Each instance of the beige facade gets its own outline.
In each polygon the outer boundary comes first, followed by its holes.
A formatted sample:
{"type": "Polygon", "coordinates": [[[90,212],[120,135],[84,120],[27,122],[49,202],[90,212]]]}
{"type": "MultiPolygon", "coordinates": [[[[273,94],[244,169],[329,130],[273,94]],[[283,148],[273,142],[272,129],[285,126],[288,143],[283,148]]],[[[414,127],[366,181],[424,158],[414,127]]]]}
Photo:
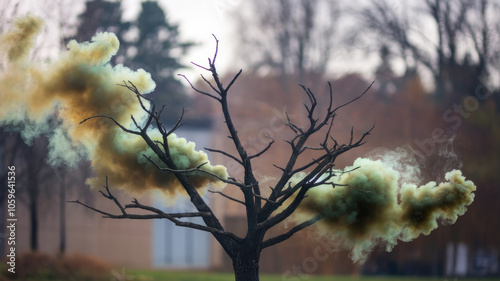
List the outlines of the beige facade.
{"type": "MultiPolygon", "coordinates": [[[[142,268],[151,266],[151,221],[144,221],[116,220],[103,218],[98,214],[76,204],[66,203],[66,251],[67,255],[82,254],[96,257],[113,265],[142,268]]],[[[41,207],[38,213],[39,225],[39,251],[51,254],[58,254],[60,239],[59,204],[58,199],[49,201],[41,201],[41,207]]],[[[18,255],[30,250],[30,229],[29,212],[25,205],[18,201],[16,205],[17,218],[16,229],[16,250],[18,255]]],[[[107,199],[95,192],[90,196],[79,199],[99,208],[116,211],[107,199]]],[[[77,199],[74,194],[69,194],[67,199],[77,199]]],[[[124,201],[129,199],[124,196],[120,196],[124,201]]],[[[80,188],[89,188],[82,184],[80,188]]]]}

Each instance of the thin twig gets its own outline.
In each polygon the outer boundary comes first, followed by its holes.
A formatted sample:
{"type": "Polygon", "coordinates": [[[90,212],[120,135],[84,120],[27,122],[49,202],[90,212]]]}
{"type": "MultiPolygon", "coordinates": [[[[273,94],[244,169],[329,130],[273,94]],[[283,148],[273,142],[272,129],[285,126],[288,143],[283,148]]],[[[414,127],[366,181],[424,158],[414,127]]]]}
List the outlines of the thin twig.
{"type": "Polygon", "coordinates": [[[204,147],[204,149],[210,152],[217,153],[219,153],[234,160],[241,165],[243,165],[243,162],[239,159],[233,155],[230,154],[224,151],[210,148],[204,147]]]}
{"type": "Polygon", "coordinates": [[[144,157],[157,168],[162,171],[170,172],[174,174],[186,174],[193,173],[197,172],[204,173],[213,177],[220,181],[221,181],[227,184],[230,184],[241,187],[245,187],[245,185],[238,182],[227,179],[225,179],[216,174],[206,170],[200,168],[203,166],[209,163],[207,162],[201,164],[197,167],[189,169],[173,169],[166,167],[162,167],[160,166],[149,157],[145,155],[142,156],[144,157]]]}
{"type": "Polygon", "coordinates": [[[141,135],[141,132],[134,131],[126,128],[117,121],[117,120],[110,116],[106,115],[97,115],[93,116],[86,118],[78,124],[81,124],[89,120],[96,118],[104,118],[112,120],[113,122],[125,132],[132,134],[139,135],[141,135]]]}
{"type": "Polygon", "coordinates": [[[117,206],[122,210],[122,214],[118,215],[103,211],[77,200],[67,201],[69,203],[75,203],[83,206],[95,212],[102,214],[104,218],[119,219],[138,219],[142,220],[147,219],[167,219],[174,223],[176,226],[186,227],[221,235],[228,237],[238,243],[242,239],[233,234],[233,233],[207,226],[198,224],[191,222],[187,222],[179,220],[181,218],[196,217],[211,216],[211,213],[196,212],[174,213],[166,213],[156,208],[140,204],[136,199],[133,200],[133,204],[126,205],[124,209],[116,198],[110,191],[106,184],[107,195],[103,192],[100,193],[107,198],[114,201],[117,206]],[[151,212],[155,214],[131,214],[124,211],[131,208],[141,209],[151,212]]]}
{"type": "Polygon", "coordinates": [[[254,195],[255,197],[263,200],[270,203],[275,204],[280,204],[280,203],[269,199],[260,195],[253,193],[253,197],[254,195]]]}
{"type": "Polygon", "coordinates": [[[271,146],[273,145],[275,141],[267,134],[265,136],[271,140],[265,148],[259,152],[255,154],[248,157],[249,161],[250,160],[254,158],[258,158],[259,157],[267,151],[268,151],[271,146]]]}
{"type": "Polygon", "coordinates": [[[173,127],[172,129],[165,133],[167,137],[168,136],[170,135],[180,127],[182,126],[182,123],[181,123],[183,119],[185,111],[184,110],[184,106],[182,109],[181,115],[176,123],[173,127]]]}
{"type": "Polygon", "coordinates": [[[246,205],[245,202],[242,201],[227,195],[220,191],[208,190],[208,192],[221,195],[222,196],[232,201],[239,203],[243,205],[246,205]]]}
{"type": "Polygon", "coordinates": [[[193,86],[191,82],[185,75],[181,74],[178,74],[178,76],[180,76],[184,78],[190,85],[193,90],[196,91],[196,92],[209,97],[214,99],[220,102],[220,98],[217,97],[213,95],[206,92],[202,91],[193,86]]]}
{"type": "Polygon", "coordinates": [[[339,109],[348,105],[361,98],[361,97],[365,95],[375,82],[374,80],[360,95],[353,99],[335,108],[332,112],[336,112],[339,109]]]}

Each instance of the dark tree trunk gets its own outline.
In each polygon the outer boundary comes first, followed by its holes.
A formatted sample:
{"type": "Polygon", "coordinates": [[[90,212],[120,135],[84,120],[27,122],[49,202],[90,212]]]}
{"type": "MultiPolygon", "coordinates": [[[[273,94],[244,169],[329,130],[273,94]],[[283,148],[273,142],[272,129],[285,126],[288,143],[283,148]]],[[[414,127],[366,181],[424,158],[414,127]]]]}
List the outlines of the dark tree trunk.
{"type": "MultiPolygon", "coordinates": [[[[1,201],[0,202],[0,228],[1,226],[2,230],[6,230],[6,224],[5,226],[6,219],[5,214],[7,207],[3,200],[1,201]]],[[[3,240],[0,244],[0,253],[4,258],[7,254],[5,247],[6,243],[4,243],[3,240]]],[[[4,234],[6,235],[8,234],[4,234]]],[[[4,236],[6,237],[8,236],[4,236]]]]}
{"type": "Polygon", "coordinates": [[[30,247],[31,251],[37,251],[38,249],[38,218],[37,214],[38,206],[38,188],[37,184],[34,180],[29,188],[33,189],[31,190],[29,207],[30,215],[30,225],[31,223],[30,232],[30,247]]]}
{"type": "Polygon", "coordinates": [[[236,281],[259,281],[259,271],[260,247],[261,243],[255,242],[250,242],[242,243],[238,252],[235,257],[232,258],[233,262],[233,267],[236,281]]]}
{"type": "Polygon", "coordinates": [[[60,230],[59,237],[60,235],[59,248],[59,252],[60,256],[65,254],[66,246],[66,208],[65,210],[66,204],[65,184],[64,180],[65,178],[63,173],[62,175],[59,182],[60,188],[60,221],[60,227],[59,232],[60,230]]]}
{"type": "Polygon", "coordinates": [[[235,274],[235,281],[259,281],[259,260],[254,257],[248,256],[242,256],[233,260],[233,267],[235,274]]]}

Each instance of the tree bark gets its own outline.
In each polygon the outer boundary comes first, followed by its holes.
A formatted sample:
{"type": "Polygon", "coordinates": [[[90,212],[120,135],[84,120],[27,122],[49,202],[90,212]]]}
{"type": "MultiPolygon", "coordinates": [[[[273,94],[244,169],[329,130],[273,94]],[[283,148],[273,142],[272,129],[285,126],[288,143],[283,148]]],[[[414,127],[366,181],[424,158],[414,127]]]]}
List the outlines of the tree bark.
{"type": "Polygon", "coordinates": [[[233,267],[236,281],[259,281],[259,268],[260,250],[257,248],[259,244],[250,245],[249,243],[245,243],[241,245],[240,249],[235,257],[233,257],[233,267]]]}

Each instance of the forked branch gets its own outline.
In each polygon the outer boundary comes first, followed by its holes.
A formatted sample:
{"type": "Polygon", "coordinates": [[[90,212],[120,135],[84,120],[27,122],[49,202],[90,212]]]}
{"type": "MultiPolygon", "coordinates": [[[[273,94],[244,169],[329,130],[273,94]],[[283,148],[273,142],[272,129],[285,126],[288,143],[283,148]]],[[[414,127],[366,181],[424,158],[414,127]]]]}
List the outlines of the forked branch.
{"type": "Polygon", "coordinates": [[[338,110],[343,107],[348,105],[362,97],[366,93],[373,83],[364,91],[359,95],[353,99],[336,107],[333,107],[333,91],[330,82],[329,87],[330,100],[326,111],[323,117],[318,117],[317,109],[318,102],[312,90],[301,85],[309,103],[305,104],[308,120],[308,126],[304,128],[300,128],[288,120],[288,127],[296,134],[291,140],[287,141],[291,147],[291,152],[286,167],[282,168],[282,176],[274,188],[269,198],[271,202],[276,202],[279,204],[266,204],[263,208],[259,215],[259,227],[267,229],[281,222],[294,213],[296,209],[305,197],[307,190],[319,185],[318,183],[325,182],[325,178],[330,179],[333,175],[332,170],[334,163],[338,156],[352,149],[363,145],[365,139],[371,132],[374,126],[362,134],[358,140],[354,140],[354,134],[352,129],[348,144],[340,144],[332,137],[331,133],[334,119],[338,110]],[[299,156],[307,150],[311,150],[324,151],[320,156],[298,167],[296,165],[299,156]],[[326,132],[319,147],[312,147],[306,143],[311,137],[316,134],[326,126],[326,132]],[[313,170],[294,186],[290,186],[290,179],[299,172],[303,172],[309,169],[313,170]],[[277,213],[278,207],[284,204],[291,196],[295,196],[292,202],[285,209],[277,213]],[[333,144],[328,142],[333,139],[333,144]],[[276,214],[270,219],[271,214],[276,214]]]}
{"type": "Polygon", "coordinates": [[[175,225],[199,230],[226,236],[237,242],[242,240],[232,233],[191,222],[179,220],[183,218],[202,217],[212,216],[210,213],[200,212],[191,212],[167,213],[157,208],[139,203],[137,199],[133,199],[131,204],[123,206],[116,197],[112,194],[108,185],[108,181],[106,177],[106,183],[104,187],[104,191],[99,192],[106,198],[114,202],[122,214],[114,214],[91,206],[78,200],[66,201],[70,203],[75,203],[93,211],[103,215],[103,218],[120,219],[133,219],[137,220],[154,219],[166,219],[174,223],[175,225]],[[132,213],[127,212],[131,209],[136,209],[148,212],[144,214],[132,213]]]}
{"type": "Polygon", "coordinates": [[[263,249],[274,245],[282,242],[290,238],[296,233],[312,225],[317,222],[323,218],[320,214],[302,223],[297,225],[289,230],[283,234],[270,238],[267,240],[263,241],[262,246],[263,249]]]}

